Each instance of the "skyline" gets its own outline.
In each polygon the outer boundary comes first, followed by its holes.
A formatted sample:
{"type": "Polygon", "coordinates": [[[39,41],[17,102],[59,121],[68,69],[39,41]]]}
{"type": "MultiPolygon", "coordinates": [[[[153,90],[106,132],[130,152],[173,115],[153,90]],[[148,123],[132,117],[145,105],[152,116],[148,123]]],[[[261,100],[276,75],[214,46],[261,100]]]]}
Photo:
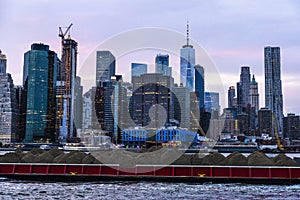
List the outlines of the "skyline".
{"type": "MultiPolygon", "coordinates": [[[[255,74],[259,89],[261,107],[265,107],[264,96],[264,79],[263,50],[265,46],[280,46],[282,55],[282,78],[284,114],[291,112],[298,114],[300,113],[299,97],[295,96],[294,92],[299,88],[300,83],[297,79],[298,72],[297,67],[300,62],[297,54],[300,50],[300,42],[297,37],[300,32],[300,3],[292,1],[266,1],[262,2],[254,1],[240,1],[233,3],[222,1],[207,2],[203,1],[175,2],[170,3],[166,1],[159,2],[160,6],[164,8],[165,12],[161,13],[156,8],[157,2],[149,1],[124,1],[100,2],[90,1],[88,5],[83,1],[73,2],[69,1],[57,3],[50,1],[44,1],[40,4],[36,1],[23,2],[11,1],[1,1],[0,28],[1,33],[0,48],[7,57],[7,71],[12,74],[15,85],[20,85],[22,80],[23,59],[24,53],[30,49],[30,45],[35,42],[46,44],[60,56],[60,39],[58,35],[58,27],[74,24],[71,30],[71,35],[78,43],[78,72],[89,55],[99,44],[115,35],[138,28],[151,27],[173,30],[185,35],[187,18],[190,25],[190,38],[202,46],[215,64],[223,83],[225,92],[232,85],[239,81],[239,74],[241,66],[251,66],[251,74],[255,74]],[[68,10],[62,10],[68,5],[68,10]],[[211,14],[211,9],[216,12],[211,14]],[[55,17],[52,13],[58,14],[55,17]]],[[[155,55],[163,52],[158,52],[145,56],[145,60],[133,60],[129,63],[124,59],[117,63],[117,75],[121,67],[126,66],[129,70],[132,62],[140,62],[154,65],[155,55]]],[[[170,59],[171,66],[179,65],[179,59],[170,59]]],[[[197,59],[196,64],[202,65],[201,60],[197,59]]],[[[222,108],[226,107],[227,103],[223,101],[222,108]]]]}

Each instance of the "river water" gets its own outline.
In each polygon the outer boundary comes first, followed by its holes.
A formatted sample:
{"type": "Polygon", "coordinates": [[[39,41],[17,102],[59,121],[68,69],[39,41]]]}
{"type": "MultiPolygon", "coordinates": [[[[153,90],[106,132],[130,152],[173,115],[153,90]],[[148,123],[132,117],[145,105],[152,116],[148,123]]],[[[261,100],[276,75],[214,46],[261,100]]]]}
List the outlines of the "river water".
{"type": "Polygon", "coordinates": [[[236,183],[234,184],[220,184],[206,183],[202,184],[188,183],[171,183],[149,182],[120,181],[90,182],[81,183],[77,182],[70,183],[64,182],[42,182],[20,181],[5,179],[0,179],[0,199],[61,199],[65,200],[72,199],[88,199],[92,200],[97,199],[106,199],[110,200],[117,199],[179,199],[210,199],[226,200],[243,199],[289,199],[293,200],[300,199],[300,185],[256,185],[236,183]]]}

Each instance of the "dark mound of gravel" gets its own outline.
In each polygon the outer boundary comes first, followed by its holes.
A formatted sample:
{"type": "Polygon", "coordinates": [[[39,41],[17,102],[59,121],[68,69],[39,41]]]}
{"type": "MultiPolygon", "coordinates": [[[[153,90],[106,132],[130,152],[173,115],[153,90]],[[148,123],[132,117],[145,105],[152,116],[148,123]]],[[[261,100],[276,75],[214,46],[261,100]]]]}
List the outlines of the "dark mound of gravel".
{"type": "Polygon", "coordinates": [[[228,165],[237,166],[246,166],[248,165],[248,161],[246,157],[239,152],[235,152],[231,153],[231,154],[227,156],[228,165]]]}
{"type": "Polygon", "coordinates": [[[273,166],[274,164],[273,160],[268,157],[263,153],[259,151],[256,151],[254,152],[250,155],[247,157],[249,167],[250,166],[273,166]]]}
{"type": "Polygon", "coordinates": [[[273,160],[276,166],[299,166],[299,164],[294,160],[284,154],[279,154],[273,158],[273,160]]]}

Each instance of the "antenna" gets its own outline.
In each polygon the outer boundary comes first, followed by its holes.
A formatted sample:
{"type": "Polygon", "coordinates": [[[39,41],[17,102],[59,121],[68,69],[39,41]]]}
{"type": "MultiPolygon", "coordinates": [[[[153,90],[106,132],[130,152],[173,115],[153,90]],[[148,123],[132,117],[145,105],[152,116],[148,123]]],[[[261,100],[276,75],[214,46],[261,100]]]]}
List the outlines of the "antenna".
{"type": "Polygon", "coordinates": [[[187,46],[189,46],[189,21],[187,19],[187,46]]]}

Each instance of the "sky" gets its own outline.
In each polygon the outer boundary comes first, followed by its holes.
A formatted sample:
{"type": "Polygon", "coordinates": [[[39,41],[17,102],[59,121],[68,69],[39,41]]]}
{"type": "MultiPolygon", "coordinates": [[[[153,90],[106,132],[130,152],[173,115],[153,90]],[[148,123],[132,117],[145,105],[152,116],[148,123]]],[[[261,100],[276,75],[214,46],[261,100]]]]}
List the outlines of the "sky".
{"type": "MultiPolygon", "coordinates": [[[[151,27],[175,32],[180,34],[184,37],[186,30],[186,21],[189,20],[190,28],[190,37],[193,42],[201,47],[211,59],[222,80],[223,88],[221,101],[222,107],[226,107],[226,92],[229,86],[234,85],[239,81],[241,66],[250,66],[251,74],[255,74],[256,79],[259,84],[260,106],[264,108],[264,79],[263,50],[264,46],[279,46],[281,50],[282,66],[281,70],[283,91],[284,113],[293,113],[300,114],[300,95],[296,94],[300,86],[300,81],[298,80],[300,63],[300,1],[294,0],[237,0],[233,1],[225,0],[214,0],[210,1],[202,0],[171,1],[167,0],[112,0],[108,1],[96,0],[59,1],[53,0],[29,0],[25,1],[9,0],[0,0],[0,48],[7,57],[8,67],[7,71],[12,74],[15,85],[22,84],[23,57],[25,52],[29,50],[32,43],[42,43],[50,45],[50,49],[61,55],[60,40],[58,36],[58,27],[65,27],[72,23],[71,35],[78,43],[78,73],[84,71],[83,66],[90,55],[104,42],[129,31],[151,27]]],[[[155,55],[162,52],[154,49],[127,54],[117,60],[117,72],[122,74],[122,70],[130,68],[130,62],[144,62],[153,66],[155,55]]],[[[172,66],[178,70],[179,56],[170,56],[172,66]]],[[[203,65],[201,56],[197,58],[196,63],[203,65]]],[[[179,45],[177,55],[181,48],[179,45]]]]}

